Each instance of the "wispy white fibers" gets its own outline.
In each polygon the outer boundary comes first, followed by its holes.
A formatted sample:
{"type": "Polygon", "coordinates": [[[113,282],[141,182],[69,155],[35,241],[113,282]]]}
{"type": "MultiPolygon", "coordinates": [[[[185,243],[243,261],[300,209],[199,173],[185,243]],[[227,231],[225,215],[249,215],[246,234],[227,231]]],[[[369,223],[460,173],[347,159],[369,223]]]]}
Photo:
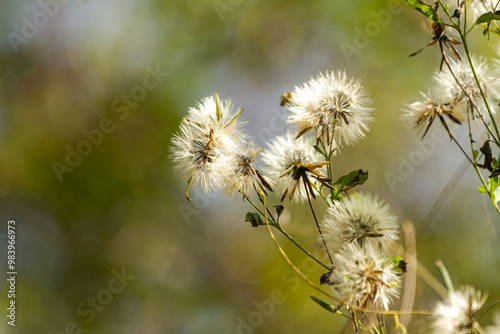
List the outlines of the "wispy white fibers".
{"type": "MultiPolygon", "coordinates": [[[[307,137],[302,137],[295,139],[295,135],[287,132],[285,135],[275,137],[267,148],[263,151],[262,155],[265,165],[264,169],[265,174],[273,180],[277,185],[277,192],[280,194],[286,190],[291,181],[290,176],[296,163],[300,162],[302,165],[319,161],[323,159],[316,151],[313,146],[313,141],[307,137]]],[[[293,198],[297,201],[307,201],[307,196],[306,189],[303,183],[299,182],[297,186],[296,193],[293,198]]],[[[317,182],[312,179],[312,183],[317,182]]]]}
{"type": "Polygon", "coordinates": [[[340,147],[352,145],[365,136],[364,132],[368,131],[368,124],[372,121],[371,112],[371,100],[358,79],[350,77],[343,71],[328,71],[324,74],[320,73],[301,86],[296,86],[294,91],[291,95],[289,106],[290,113],[288,117],[289,122],[298,125],[298,136],[300,136],[313,128],[317,130],[317,137],[322,139],[325,143],[337,145],[340,147]]]}
{"type": "MultiPolygon", "coordinates": [[[[441,71],[436,71],[434,75],[434,86],[433,91],[440,96],[442,101],[456,104],[455,111],[459,110],[462,114],[468,110],[472,110],[472,106],[468,99],[472,99],[472,103],[478,108],[474,110],[474,116],[479,112],[483,117],[488,118],[489,116],[480,91],[468,61],[450,60],[450,66],[451,70],[445,65],[441,71]]],[[[495,112],[499,97],[500,85],[499,73],[498,69],[487,64],[486,60],[482,57],[478,57],[472,56],[472,62],[474,66],[475,72],[492,112],[495,112]]]]}
{"type": "Polygon", "coordinates": [[[445,300],[437,303],[433,311],[435,319],[433,323],[433,333],[440,334],[462,333],[466,334],[473,333],[479,333],[476,329],[479,325],[476,320],[475,315],[477,311],[481,308],[486,300],[486,297],[481,297],[481,292],[470,286],[463,286],[456,291],[450,292],[445,300]]]}
{"type": "Polygon", "coordinates": [[[177,176],[194,186],[199,186],[205,191],[213,189],[222,189],[234,173],[231,163],[237,154],[240,143],[245,137],[241,130],[241,122],[238,121],[238,117],[241,112],[234,108],[230,100],[218,100],[217,96],[204,98],[194,107],[189,109],[187,117],[182,120],[180,127],[180,131],[173,136],[170,151],[170,156],[174,163],[174,168],[177,176]]]}
{"type": "Polygon", "coordinates": [[[392,259],[375,246],[368,244],[362,247],[356,243],[350,243],[344,245],[340,252],[334,255],[333,261],[334,265],[334,269],[324,279],[324,283],[332,286],[334,295],[347,303],[348,308],[353,307],[383,309],[388,310],[393,297],[397,297],[399,293],[398,289],[401,283],[400,277],[392,259]]]}
{"type": "Polygon", "coordinates": [[[379,242],[391,243],[398,239],[399,224],[396,217],[392,212],[388,204],[379,201],[377,196],[361,193],[357,193],[334,202],[332,207],[328,208],[322,223],[323,235],[328,247],[331,251],[336,252],[340,250],[345,243],[355,243],[363,246],[366,242],[376,244],[379,242]]]}
{"type": "Polygon", "coordinates": [[[242,145],[233,162],[233,175],[230,179],[224,193],[230,197],[234,196],[244,198],[251,198],[254,190],[259,194],[267,195],[268,191],[273,191],[274,183],[273,181],[264,175],[254,166],[255,160],[262,148],[256,148],[254,142],[250,142],[242,145]]]}
{"type": "MultiPolygon", "coordinates": [[[[445,65],[441,71],[436,71],[433,77],[434,85],[430,87],[427,94],[422,93],[422,100],[407,105],[402,109],[403,113],[402,118],[409,128],[417,130],[424,137],[431,126],[440,126],[453,139],[453,127],[466,123],[468,119],[476,121],[478,117],[488,123],[489,113],[469,64],[467,61],[450,60],[450,69],[445,65]]],[[[477,77],[492,113],[496,111],[500,93],[500,82],[497,68],[488,65],[482,57],[471,57],[477,77]]]]}
{"type": "Polygon", "coordinates": [[[458,108],[458,101],[451,100],[451,98],[436,94],[431,95],[431,93],[426,94],[422,93],[422,100],[407,105],[402,110],[403,112],[402,119],[410,129],[416,130],[418,134],[424,137],[432,126],[439,127],[444,131],[448,133],[451,138],[452,135],[452,125],[458,126],[463,124],[467,119],[467,113],[466,108],[458,108]]]}

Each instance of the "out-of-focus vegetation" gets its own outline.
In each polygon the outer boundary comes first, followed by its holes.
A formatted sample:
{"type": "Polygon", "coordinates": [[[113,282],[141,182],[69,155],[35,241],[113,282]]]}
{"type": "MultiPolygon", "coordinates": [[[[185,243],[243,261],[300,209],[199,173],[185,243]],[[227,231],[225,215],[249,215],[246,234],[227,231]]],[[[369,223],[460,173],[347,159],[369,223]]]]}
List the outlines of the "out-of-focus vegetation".
{"type": "MultiPolygon", "coordinates": [[[[453,144],[444,141],[428,151],[422,164],[401,173],[412,152],[420,149],[417,137],[400,122],[400,107],[419,98],[440,58],[436,50],[430,47],[414,59],[407,56],[431,40],[424,21],[402,2],[372,1],[202,1],[192,2],[151,0],[139,1],[4,1],[0,3],[0,225],[0,233],[6,233],[6,220],[15,218],[18,223],[17,327],[7,326],[5,318],[0,322],[1,333],[60,333],[73,322],[85,333],[236,333],[240,322],[259,308],[254,304],[269,299],[274,290],[282,291],[284,300],[254,329],[254,333],[331,333],[345,322],[321,309],[308,297],[315,292],[296,278],[274,247],[265,230],[244,223],[244,215],[249,206],[214,194],[196,194],[191,204],[184,197],[185,184],[175,179],[167,156],[169,142],[187,108],[214,92],[245,108],[242,118],[250,122],[246,130],[263,146],[283,123],[274,119],[285,111],[279,107],[279,95],[326,69],[343,69],[363,79],[376,107],[375,120],[365,140],[334,158],[337,176],[359,167],[369,171],[371,177],[361,190],[377,193],[394,208],[401,220],[413,220],[417,231],[464,158],[453,144]],[[123,269],[134,278],[108,301],[110,280],[123,269]],[[398,183],[387,182],[387,171],[407,175],[398,183]],[[154,88],[150,71],[164,72],[154,88]],[[71,150],[85,152],[86,156],[67,158],[71,150]],[[376,20],[382,10],[391,13],[384,22],[376,20]],[[359,33],[378,25],[364,40],[359,33]],[[346,58],[345,44],[357,49],[346,58]],[[86,133],[95,143],[85,147],[86,133]],[[98,298],[92,317],[92,298],[98,298]]],[[[439,278],[433,261],[443,259],[456,283],[468,283],[499,297],[500,260],[499,221],[477,190],[473,170],[467,170],[436,214],[418,244],[418,260],[439,278]]],[[[286,228],[313,251],[317,245],[316,230],[305,207],[286,207],[286,228]]],[[[415,308],[428,309],[439,296],[424,283],[418,282],[415,308]]],[[[323,273],[283,240],[290,255],[314,279],[323,273]]],[[[488,44],[478,31],[472,48],[495,58],[497,39],[488,44]]],[[[6,272],[5,239],[1,239],[0,273],[6,272]]],[[[6,282],[2,279],[0,301],[7,308],[6,282]]],[[[413,317],[413,328],[424,328],[426,318],[413,317]]]]}

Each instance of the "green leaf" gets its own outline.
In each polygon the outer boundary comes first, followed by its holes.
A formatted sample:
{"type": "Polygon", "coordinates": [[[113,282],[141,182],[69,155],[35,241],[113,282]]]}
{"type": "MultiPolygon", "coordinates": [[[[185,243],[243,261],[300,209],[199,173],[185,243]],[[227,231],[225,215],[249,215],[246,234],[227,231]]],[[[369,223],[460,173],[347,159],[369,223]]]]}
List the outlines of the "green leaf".
{"type": "Polygon", "coordinates": [[[496,189],[498,185],[498,176],[497,176],[489,179],[488,183],[490,190],[490,196],[494,201],[496,196],[496,189]]]}
{"type": "Polygon", "coordinates": [[[397,266],[399,262],[403,260],[400,256],[393,256],[392,259],[393,264],[396,266],[397,266]]]}
{"type": "Polygon", "coordinates": [[[282,205],[276,205],[273,207],[275,207],[278,218],[280,217],[284,210],[284,206],[282,205]]]}
{"type": "Polygon", "coordinates": [[[490,178],[499,176],[500,174],[500,167],[497,163],[497,167],[496,165],[495,168],[492,172],[490,176],[489,176],[490,178]]]}
{"type": "Polygon", "coordinates": [[[487,23],[493,20],[500,20],[500,10],[498,10],[494,12],[489,12],[482,15],[476,20],[475,24],[487,23]]]}
{"type": "Polygon", "coordinates": [[[392,260],[394,266],[394,270],[399,274],[397,275],[401,275],[407,272],[407,268],[408,264],[400,257],[398,256],[394,256],[393,255],[392,260]]]}
{"type": "Polygon", "coordinates": [[[346,189],[344,188],[354,188],[355,186],[364,184],[368,178],[368,172],[364,172],[364,171],[360,169],[351,172],[348,174],[341,177],[336,181],[332,184],[340,184],[339,188],[341,191],[346,189]]]}
{"type": "Polygon", "coordinates": [[[264,221],[261,218],[258,213],[253,212],[249,212],[246,214],[245,221],[246,222],[250,222],[252,226],[253,227],[257,227],[260,225],[266,225],[264,221]]]}
{"type": "Polygon", "coordinates": [[[426,4],[419,0],[405,0],[408,5],[422,13],[425,16],[433,21],[437,22],[438,23],[443,24],[442,20],[440,18],[432,6],[426,4]]]}
{"type": "Polygon", "coordinates": [[[473,150],[473,158],[476,159],[477,159],[478,155],[479,155],[479,152],[477,150],[473,150]]]}
{"type": "Polygon", "coordinates": [[[317,152],[324,156],[326,156],[326,155],[322,149],[317,145],[312,146],[314,147],[317,152]]]}
{"type": "Polygon", "coordinates": [[[477,166],[481,168],[486,169],[491,172],[493,172],[494,167],[492,166],[494,162],[495,158],[493,157],[491,148],[489,144],[490,140],[486,140],[480,149],[480,151],[484,156],[484,160],[483,164],[477,164],[477,166]]]}
{"type": "Polygon", "coordinates": [[[479,192],[485,194],[489,192],[487,190],[484,186],[480,185],[482,186],[478,186],[477,188],[479,192]]]}
{"type": "Polygon", "coordinates": [[[493,169],[497,168],[499,165],[499,161],[494,157],[493,156],[493,161],[492,165],[493,169]]]}
{"type": "Polygon", "coordinates": [[[320,299],[314,296],[310,296],[311,299],[323,308],[328,311],[332,313],[336,312],[336,308],[335,307],[320,299]]]}

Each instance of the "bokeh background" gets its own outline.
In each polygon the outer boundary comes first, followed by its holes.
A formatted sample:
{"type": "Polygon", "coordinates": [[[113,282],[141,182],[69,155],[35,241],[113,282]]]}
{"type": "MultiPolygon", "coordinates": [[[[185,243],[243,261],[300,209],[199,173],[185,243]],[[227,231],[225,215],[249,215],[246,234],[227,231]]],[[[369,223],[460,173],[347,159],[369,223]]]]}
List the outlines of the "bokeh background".
{"type": "MultiPolygon", "coordinates": [[[[419,90],[426,91],[432,74],[441,61],[436,48],[429,48],[413,59],[407,56],[427,43],[432,38],[420,15],[399,1],[313,1],[201,0],[193,2],[150,0],[1,1],[0,5],[0,276],[1,333],[109,333],[337,333],[346,321],[322,310],[308,298],[318,294],[294,276],[263,228],[252,228],[243,219],[250,206],[215,194],[192,193],[194,203],[187,202],[184,196],[185,183],[176,179],[167,155],[170,141],[188,107],[215,92],[245,108],[242,118],[248,122],[247,131],[261,146],[285,129],[279,95],[326,69],[344,69],[362,79],[374,102],[375,121],[365,139],[333,160],[337,176],[359,168],[370,171],[370,179],[360,190],[376,193],[390,204],[402,222],[410,219],[418,232],[429,221],[417,247],[419,261],[441,282],[434,260],[442,259],[456,284],[471,284],[495,297],[500,295],[500,266],[499,219],[476,188],[478,182],[470,167],[458,179],[455,173],[464,161],[457,148],[446,140],[438,143],[411,172],[400,172],[412,153],[420,150],[417,137],[400,122],[401,106],[419,99],[419,90]],[[6,241],[7,219],[17,220],[17,327],[7,326],[6,241]],[[280,303],[259,319],[256,306],[274,293],[281,293],[280,303]],[[132,277],[120,293],[108,293],[114,270],[132,277]],[[67,165],[67,153],[78,148],[88,153],[58,176],[54,166],[67,165]],[[146,90],[143,81],[152,70],[161,72],[156,87],[146,90]],[[84,148],[85,134],[101,127],[108,131],[93,138],[97,144],[84,148]],[[89,310],[93,297],[106,301],[96,306],[94,317],[77,311],[89,310]],[[240,322],[251,316],[258,325],[246,330],[240,322]],[[388,173],[405,174],[398,183],[387,182],[388,173]],[[444,191],[450,180],[454,190],[444,191]],[[433,210],[444,190],[443,201],[433,210]],[[370,36],[362,37],[367,28],[370,36]]],[[[283,224],[301,243],[320,256],[315,227],[305,206],[287,206],[283,224]]],[[[415,308],[428,310],[439,297],[426,283],[417,282],[415,308]]],[[[315,280],[322,273],[284,240],[280,239],[294,261],[315,280]]],[[[496,59],[497,36],[493,36],[490,47],[478,31],[473,38],[472,49],[496,59]]],[[[413,317],[410,332],[425,331],[428,318],[413,317]]],[[[325,206],[317,204],[318,215],[322,215],[325,206]]],[[[489,314],[482,323],[492,322],[489,314]]]]}

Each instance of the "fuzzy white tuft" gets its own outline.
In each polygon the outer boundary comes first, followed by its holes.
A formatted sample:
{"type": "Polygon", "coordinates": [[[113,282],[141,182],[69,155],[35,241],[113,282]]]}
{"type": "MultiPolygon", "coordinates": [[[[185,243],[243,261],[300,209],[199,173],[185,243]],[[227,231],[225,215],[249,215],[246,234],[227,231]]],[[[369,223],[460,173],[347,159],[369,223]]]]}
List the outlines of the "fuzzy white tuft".
{"type": "Polygon", "coordinates": [[[340,147],[352,145],[364,137],[372,118],[370,114],[372,110],[371,106],[371,100],[358,79],[348,77],[345,72],[328,71],[324,74],[320,72],[316,78],[312,78],[301,86],[297,86],[291,96],[291,101],[289,105],[290,114],[287,121],[298,126],[299,135],[315,128],[317,132],[317,137],[330,144],[333,142],[340,147]]]}
{"type": "Polygon", "coordinates": [[[334,294],[340,299],[345,301],[349,307],[371,308],[388,310],[393,297],[397,297],[399,294],[398,288],[401,284],[398,272],[395,268],[392,258],[382,253],[374,246],[368,244],[362,247],[354,243],[350,243],[345,245],[340,252],[334,255],[333,261],[335,265],[335,269],[329,273],[328,282],[334,289],[334,294]]]}
{"type": "Polygon", "coordinates": [[[230,100],[219,101],[219,108],[216,102],[217,98],[209,97],[203,99],[195,108],[189,108],[187,117],[181,122],[179,133],[174,134],[170,151],[170,156],[174,163],[174,169],[179,178],[191,183],[195,187],[199,186],[205,191],[222,189],[234,173],[231,167],[241,142],[246,136],[240,131],[241,123],[237,119],[238,113],[230,100]]]}
{"type": "Polygon", "coordinates": [[[356,243],[360,245],[367,243],[377,244],[380,240],[386,244],[394,242],[398,239],[399,224],[396,217],[391,211],[389,205],[379,201],[377,196],[373,196],[369,194],[357,193],[335,202],[333,206],[328,209],[323,220],[322,225],[323,235],[328,247],[331,251],[336,252],[340,250],[345,243],[356,243]]]}
{"type": "Polygon", "coordinates": [[[486,300],[486,297],[481,297],[481,292],[474,289],[474,287],[468,286],[464,286],[453,292],[450,292],[445,300],[437,303],[433,311],[435,319],[433,323],[433,333],[448,334],[462,333],[466,334],[471,333],[480,333],[475,329],[479,326],[475,318],[475,314],[483,305],[486,300]]]}

